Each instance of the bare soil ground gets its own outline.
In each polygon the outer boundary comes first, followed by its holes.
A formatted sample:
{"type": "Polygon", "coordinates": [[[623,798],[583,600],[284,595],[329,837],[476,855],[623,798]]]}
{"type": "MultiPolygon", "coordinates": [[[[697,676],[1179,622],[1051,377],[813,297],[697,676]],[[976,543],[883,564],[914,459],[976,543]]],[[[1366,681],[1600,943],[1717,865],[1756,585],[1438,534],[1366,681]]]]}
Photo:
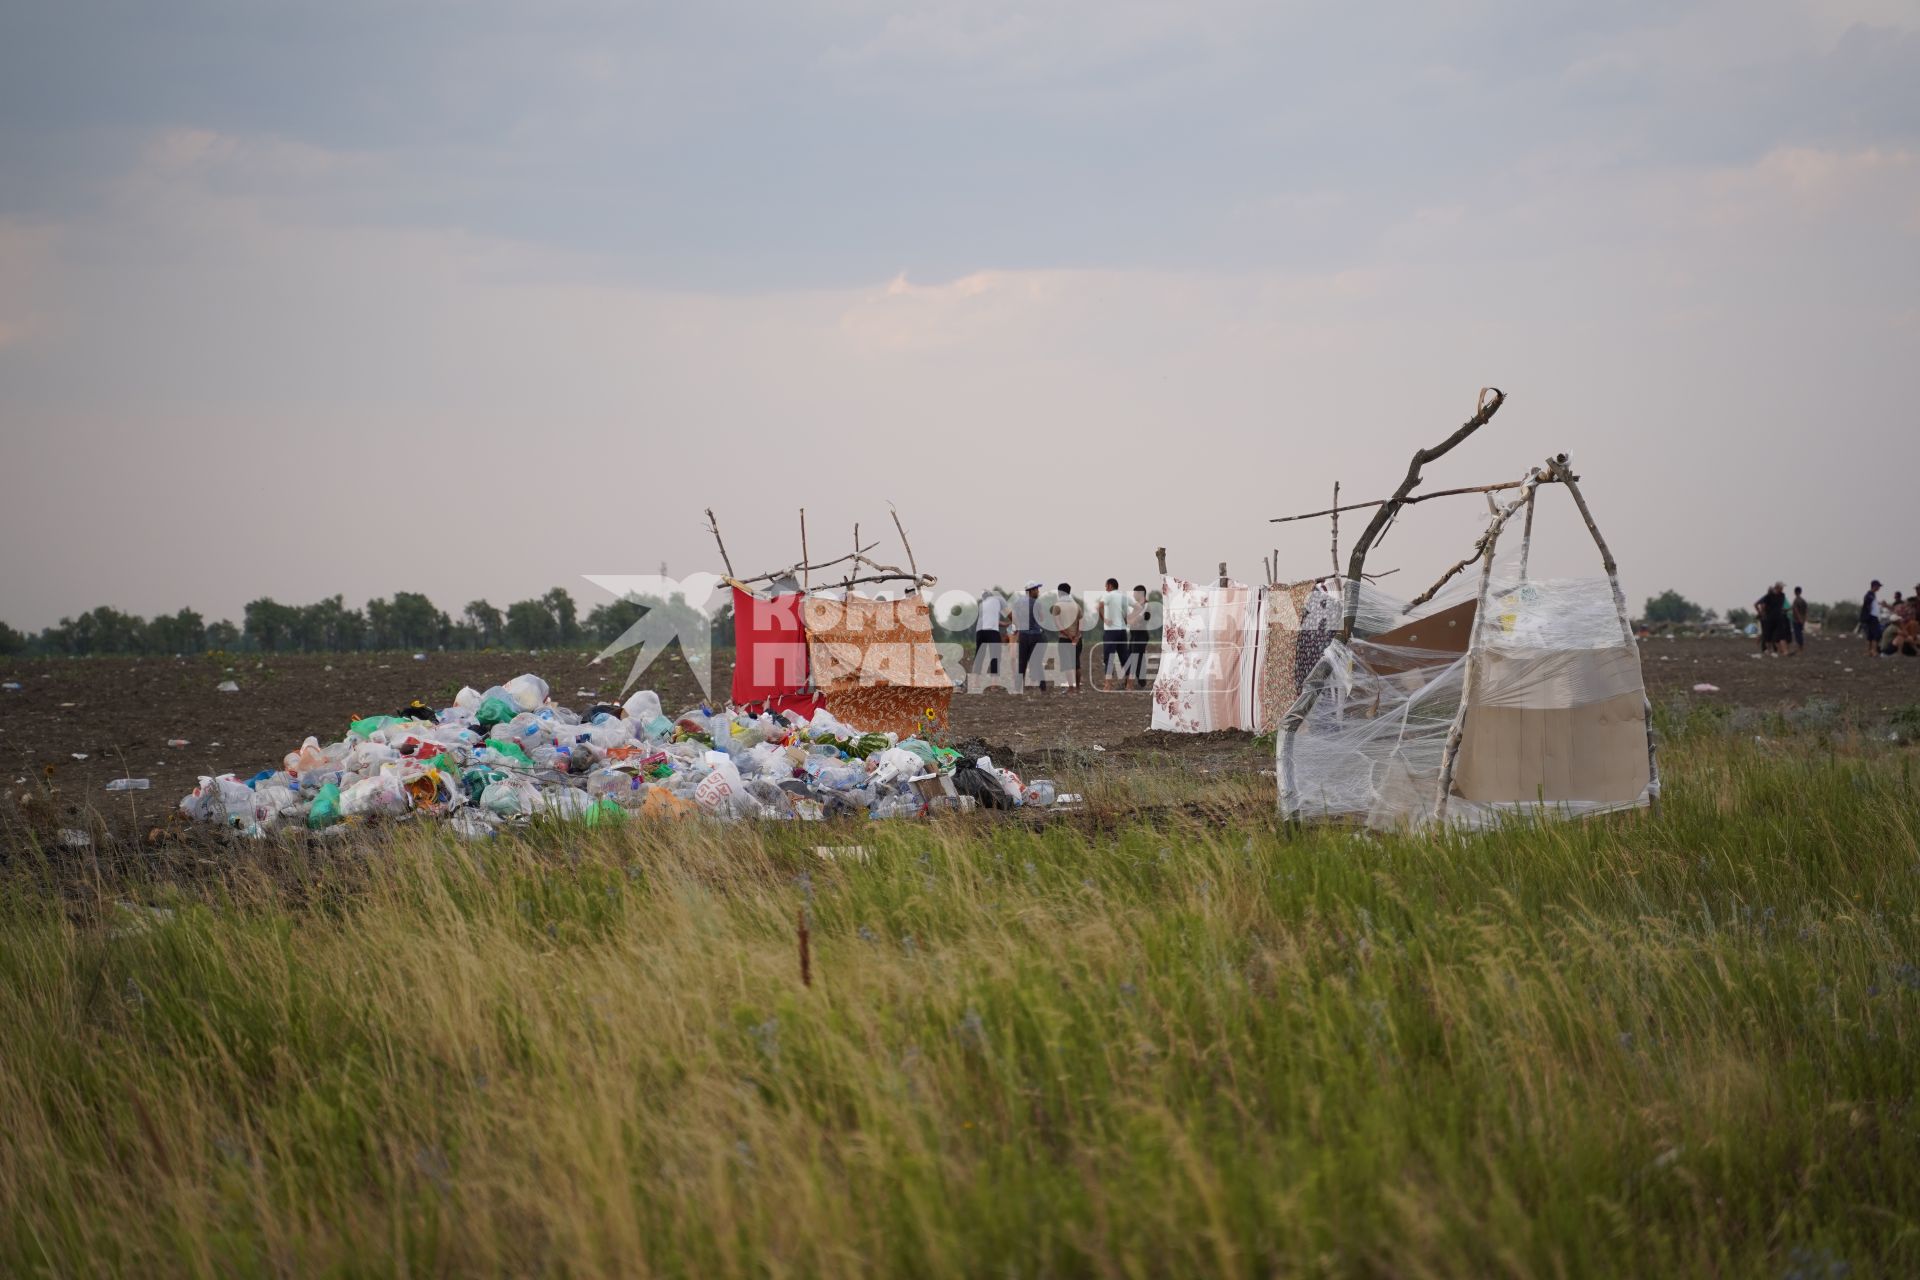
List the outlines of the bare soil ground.
{"type": "MultiPolygon", "coordinates": [[[[598,700],[617,700],[625,669],[613,662],[592,666],[586,653],[430,653],[417,662],[411,654],[253,655],[242,658],[0,660],[0,679],[22,685],[0,696],[0,817],[52,781],[62,813],[76,817],[92,808],[120,835],[137,835],[165,822],[201,775],[273,768],[308,735],[334,741],[355,716],[394,711],[413,698],[444,706],[464,683],[481,688],[530,670],[549,680],[555,699],[580,708],[598,700]],[[118,777],[147,778],[149,790],[110,794],[107,783],[118,777]],[[228,678],[240,685],[237,694],[216,692],[228,678]]],[[[1105,694],[1090,688],[1076,692],[956,697],[951,735],[1016,764],[1103,769],[1156,768],[1230,772],[1272,768],[1269,750],[1244,733],[1180,735],[1150,732],[1151,706],[1146,692],[1105,694]]],[[[1824,703],[1867,724],[1920,705],[1920,660],[1868,658],[1854,640],[1815,639],[1804,656],[1758,659],[1750,641],[1715,639],[1652,640],[1643,645],[1644,674],[1656,705],[1679,698],[1768,711],[1824,703]],[[1693,692],[1702,683],[1717,686],[1717,692],[1693,692]]],[[[700,702],[699,688],[676,654],[647,673],[670,711],[700,702]]],[[[725,657],[716,654],[715,688],[727,687],[725,657]]]]}

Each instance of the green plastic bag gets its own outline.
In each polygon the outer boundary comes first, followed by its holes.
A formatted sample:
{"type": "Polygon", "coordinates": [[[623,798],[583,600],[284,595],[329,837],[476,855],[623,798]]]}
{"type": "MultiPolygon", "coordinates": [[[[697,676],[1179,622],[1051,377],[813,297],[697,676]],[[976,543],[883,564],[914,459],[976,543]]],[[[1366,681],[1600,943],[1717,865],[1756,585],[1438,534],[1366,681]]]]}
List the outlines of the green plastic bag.
{"type": "Polygon", "coordinates": [[[518,712],[517,706],[506,700],[496,696],[483,699],[476,712],[475,719],[478,724],[489,728],[494,725],[511,721],[518,712]]]}
{"type": "Polygon", "coordinates": [[[927,765],[936,764],[937,749],[930,743],[923,739],[912,737],[898,742],[899,749],[909,752],[927,765]]]}
{"type": "Polygon", "coordinates": [[[364,738],[369,737],[378,730],[392,724],[401,723],[398,718],[388,715],[376,715],[353,721],[349,727],[349,731],[364,738]]]}
{"type": "Polygon", "coordinates": [[[340,792],[336,783],[328,782],[322,786],[316,795],[307,817],[307,823],[310,829],[320,829],[342,821],[343,817],[340,807],[340,792]]]}
{"type": "Polygon", "coordinates": [[[499,755],[505,756],[518,762],[529,769],[533,769],[533,762],[519,746],[511,742],[494,740],[487,743],[488,748],[499,755]]]}
{"type": "Polygon", "coordinates": [[[611,824],[625,821],[627,817],[626,811],[609,797],[603,797],[584,813],[582,820],[585,826],[593,826],[611,824]]]}
{"type": "Polygon", "coordinates": [[[461,773],[461,783],[470,803],[479,804],[487,786],[494,782],[504,780],[507,776],[504,772],[479,766],[471,766],[461,773]]]}

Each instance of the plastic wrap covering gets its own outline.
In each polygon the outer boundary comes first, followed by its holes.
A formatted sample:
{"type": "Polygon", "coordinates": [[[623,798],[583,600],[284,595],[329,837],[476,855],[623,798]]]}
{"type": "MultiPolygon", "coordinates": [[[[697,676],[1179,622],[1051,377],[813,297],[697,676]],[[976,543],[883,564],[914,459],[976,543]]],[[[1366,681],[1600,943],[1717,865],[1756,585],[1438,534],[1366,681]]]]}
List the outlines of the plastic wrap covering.
{"type": "MultiPolygon", "coordinates": [[[[1357,585],[1358,602],[1355,617],[1354,635],[1369,639],[1391,631],[1459,601],[1458,592],[1451,593],[1410,612],[1406,608],[1406,600],[1362,579],[1357,585]]],[[[1341,602],[1337,600],[1334,626],[1337,631],[1342,620],[1338,614],[1338,607],[1341,602]]],[[[1343,578],[1336,591],[1348,586],[1343,578]]]]}
{"type": "Polygon", "coordinates": [[[1377,829],[1413,829],[1440,819],[1441,780],[1456,718],[1462,731],[1443,816],[1447,822],[1480,827],[1517,813],[1569,816],[1646,805],[1657,792],[1638,651],[1621,620],[1605,579],[1494,582],[1484,619],[1456,592],[1425,607],[1425,624],[1383,629],[1383,636],[1427,635],[1435,647],[1399,645],[1361,639],[1329,643],[1321,668],[1291,710],[1298,729],[1278,735],[1281,806],[1292,817],[1358,819],[1377,829]]]}

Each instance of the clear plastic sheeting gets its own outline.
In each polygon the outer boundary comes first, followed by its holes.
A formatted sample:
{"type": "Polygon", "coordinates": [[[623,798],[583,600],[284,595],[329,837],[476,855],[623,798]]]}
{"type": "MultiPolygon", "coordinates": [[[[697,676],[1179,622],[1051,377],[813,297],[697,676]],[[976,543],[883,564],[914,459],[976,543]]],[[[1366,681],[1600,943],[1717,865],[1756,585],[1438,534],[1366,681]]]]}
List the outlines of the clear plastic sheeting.
{"type": "Polygon", "coordinates": [[[1605,579],[1526,581],[1510,575],[1493,581],[1481,618],[1464,583],[1413,613],[1401,612],[1368,584],[1362,584],[1362,625],[1350,644],[1333,639],[1278,736],[1281,810],[1294,818],[1359,820],[1376,829],[1407,831],[1439,820],[1477,828],[1520,814],[1568,817],[1647,805],[1657,793],[1638,652],[1605,579]],[[1436,647],[1382,643],[1363,638],[1369,632],[1381,638],[1430,635],[1436,647]],[[1441,783],[1457,722],[1461,734],[1443,807],[1441,783]],[[1448,634],[1440,621],[1465,627],[1469,635],[1448,634]]]}

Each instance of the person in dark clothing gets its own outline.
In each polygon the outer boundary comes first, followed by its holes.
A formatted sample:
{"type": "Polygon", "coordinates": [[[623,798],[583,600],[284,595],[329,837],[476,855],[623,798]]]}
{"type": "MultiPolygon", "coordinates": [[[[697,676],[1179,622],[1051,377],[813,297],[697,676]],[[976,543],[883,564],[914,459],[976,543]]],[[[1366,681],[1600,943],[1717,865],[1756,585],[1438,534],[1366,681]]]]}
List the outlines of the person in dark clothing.
{"type": "Polygon", "coordinates": [[[1796,653],[1803,653],[1805,646],[1805,630],[1808,618],[1809,606],[1801,587],[1796,586],[1793,591],[1793,597],[1790,607],[1790,615],[1793,639],[1796,653]]]}
{"type": "Polygon", "coordinates": [[[1787,601],[1784,582],[1777,582],[1754,604],[1759,618],[1761,652],[1770,656],[1783,656],[1790,637],[1790,630],[1786,609],[1787,601]]]}
{"type": "Polygon", "coordinates": [[[1037,656],[1047,637],[1045,612],[1040,603],[1041,581],[1036,579],[1028,581],[1024,594],[1015,604],[1015,622],[1018,633],[1018,658],[1017,687],[1024,690],[1030,681],[1041,693],[1046,689],[1040,664],[1045,659],[1037,656]]]}
{"type": "Polygon", "coordinates": [[[1127,667],[1129,682],[1137,681],[1144,686],[1147,682],[1147,656],[1150,637],[1149,619],[1149,594],[1145,585],[1136,585],[1132,592],[1133,600],[1126,616],[1128,630],[1127,667]]]}
{"type": "Polygon", "coordinates": [[[1081,604],[1075,599],[1071,584],[1062,582],[1058,585],[1053,609],[1057,640],[1063,647],[1063,656],[1072,661],[1065,682],[1066,687],[1077,692],[1080,687],[1080,673],[1084,639],[1083,635],[1084,621],[1081,604]]]}
{"type": "Polygon", "coordinates": [[[1882,634],[1882,625],[1879,613],[1878,591],[1883,587],[1881,581],[1876,579],[1871,582],[1870,587],[1863,600],[1860,617],[1860,624],[1866,638],[1869,656],[1878,656],[1882,634]]]}

